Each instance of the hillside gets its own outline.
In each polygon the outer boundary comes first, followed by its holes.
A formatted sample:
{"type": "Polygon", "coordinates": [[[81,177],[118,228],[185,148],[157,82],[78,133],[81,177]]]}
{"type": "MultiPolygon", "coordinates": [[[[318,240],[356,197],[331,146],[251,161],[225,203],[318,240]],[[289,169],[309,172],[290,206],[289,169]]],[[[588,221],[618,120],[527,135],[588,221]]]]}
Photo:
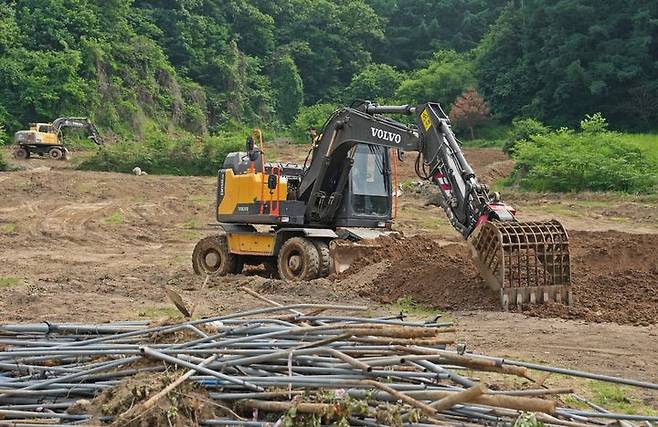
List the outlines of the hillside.
{"type": "Polygon", "coordinates": [[[494,117],[505,122],[516,116],[533,116],[552,124],[575,123],[587,113],[602,112],[615,128],[652,130],[656,128],[658,79],[656,70],[658,54],[658,6],[655,2],[570,0],[555,1],[453,0],[406,2],[399,0],[284,1],[262,0],[177,0],[168,2],[141,0],[116,0],[105,2],[89,0],[10,0],[0,4],[0,122],[9,134],[33,121],[48,121],[63,115],[89,115],[104,129],[122,139],[137,140],[154,131],[185,131],[199,135],[218,132],[240,123],[285,126],[292,122],[302,106],[323,102],[340,105],[360,96],[390,102],[440,101],[448,106],[468,87],[477,87],[491,107],[494,117]]]}

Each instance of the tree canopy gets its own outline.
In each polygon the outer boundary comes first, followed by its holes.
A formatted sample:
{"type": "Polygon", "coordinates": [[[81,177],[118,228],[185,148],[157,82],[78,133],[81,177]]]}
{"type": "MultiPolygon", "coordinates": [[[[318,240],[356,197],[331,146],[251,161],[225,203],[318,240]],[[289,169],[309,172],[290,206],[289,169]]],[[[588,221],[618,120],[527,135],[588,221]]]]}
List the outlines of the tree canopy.
{"type": "Polygon", "coordinates": [[[48,121],[63,115],[88,115],[100,125],[122,136],[138,139],[150,129],[183,129],[196,134],[215,133],[236,123],[290,126],[304,105],[347,103],[359,97],[384,102],[440,101],[447,110],[467,88],[475,88],[490,107],[494,119],[510,122],[515,117],[534,117],[552,125],[574,124],[586,114],[601,111],[614,128],[656,129],[658,121],[658,3],[645,0],[613,0],[601,3],[595,0],[421,0],[413,2],[398,0],[67,0],[6,0],[0,4],[0,121],[10,133],[34,121],[48,121]]]}

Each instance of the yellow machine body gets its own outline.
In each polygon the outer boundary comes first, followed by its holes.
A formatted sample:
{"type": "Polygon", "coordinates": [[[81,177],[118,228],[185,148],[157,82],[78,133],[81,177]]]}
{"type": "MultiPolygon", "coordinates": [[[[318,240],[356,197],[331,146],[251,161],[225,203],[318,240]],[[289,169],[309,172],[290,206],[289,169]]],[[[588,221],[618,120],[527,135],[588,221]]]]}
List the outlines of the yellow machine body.
{"type": "Polygon", "coordinates": [[[274,251],[276,236],[274,233],[242,233],[228,232],[227,236],[229,251],[234,254],[245,255],[270,256],[274,255],[274,251]]]}
{"type": "Polygon", "coordinates": [[[46,145],[62,145],[58,135],[53,131],[51,124],[47,123],[36,123],[31,125],[29,131],[27,131],[28,135],[28,141],[29,141],[35,144],[46,145]]]}
{"type": "Polygon", "coordinates": [[[259,172],[236,175],[231,169],[223,169],[218,192],[217,215],[221,222],[224,216],[255,215],[262,215],[270,217],[276,213],[277,205],[286,200],[288,188],[286,178],[278,178],[276,188],[272,189],[268,188],[268,181],[269,175],[265,175],[259,172]]]}

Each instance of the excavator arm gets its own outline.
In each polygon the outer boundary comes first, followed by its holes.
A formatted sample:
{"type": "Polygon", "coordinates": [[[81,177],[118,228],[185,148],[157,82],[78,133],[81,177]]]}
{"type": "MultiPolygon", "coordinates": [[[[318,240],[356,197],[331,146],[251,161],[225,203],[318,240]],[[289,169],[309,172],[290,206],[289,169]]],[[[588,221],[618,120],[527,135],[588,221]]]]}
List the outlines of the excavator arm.
{"type": "Polygon", "coordinates": [[[86,117],[61,117],[52,122],[53,133],[54,131],[58,136],[63,128],[74,128],[85,129],[88,133],[90,138],[95,144],[100,145],[104,143],[95,125],[86,117]]]}
{"type": "Polygon", "coordinates": [[[307,217],[311,222],[330,223],[342,201],[348,175],[351,170],[356,144],[366,144],[396,149],[403,152],[410,151],[418,152],[416,171],[420,178],[432,180],[440,189],[443,196],[442,206],[453,226],[467,239],[481,220],[513,221],[514,217],[511,209],[499,201],[497,195],[491,195],[487,187],[478,183],[474,172],[466,160],[450,126],[448,119],[438,103],[428,103],[417,106],[378,106],[368,102],[356,108],[346,108],[339,110],[327,121],[320,138],[313,148],[313,159],[303,178],[299,189],[300,199],[307,200],[307,217]],[[418,124],[410,125],[387,118],[384,114],[414,115],[418,124]]]}
{"type": "Polygon", "coordinates": [[[305,171],[298,189],[297,198],[306,202],[306,219],[310,224],[329,225],[333,223],[346,191],[349,174],[353,164],[357,144],[365,144],[419,153],[416,162],[416,173],[420,178],[430,180],[439,187],[442,194],[442,206],[454,228],[466,239],[470,240],[474,263],[489,286],[500,293],[501,304],[507,309],[509,305],[555,301],[571,303],[570,270],[568,235],[558,221],[532,222],[517,222],[513,209],[501,202],[498,194],[490,192],[487,186],[478,182],[476,175],[468,163],[450,126],[450,121],[438,103],[426,103],[415,106],[381,106],[365,102],[355,108],[343,108],[336,111],[327,121],[312,150],[312,161],[305,171]],[[414,115],[416,124],[408,124],[388,118],[384,114],[414,115]]]}

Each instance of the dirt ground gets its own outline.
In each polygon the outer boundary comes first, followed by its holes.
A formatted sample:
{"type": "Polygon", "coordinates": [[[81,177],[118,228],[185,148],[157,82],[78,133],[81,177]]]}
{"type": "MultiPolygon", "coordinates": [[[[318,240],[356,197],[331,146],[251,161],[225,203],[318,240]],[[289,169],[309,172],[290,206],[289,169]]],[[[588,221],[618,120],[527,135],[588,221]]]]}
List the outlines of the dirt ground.
{"type": "MultiPolygon", "coordinates": [[[[300,284],[287,284],[261,276],[257,267],[243,275],[210,279],[207,284],[192,273],[190,256],[196,240],[213,232],[214,177],[139,176],[75,171],[62,162],[32,160],[22,165],[26,170],[0,173],[0,322],[31,321],[103,321],[163,317],[177,315],[165,295],[164,286],[176,289],[198,317],[261,305],[239,289],[246,285],[279,302],[335,302],[368,305],[373,313],[393,313],[400,310],[399,298],[410,297],[421,305],[440,309],[460,326],[459,338],[469,349],[494,355],[537,361],[658,382],[658,202],[655,198],[592,194],[562,195],[509,192],[504,199],[518,209],[520,220],[557,218],[565,224],[571,235],[575,294],[578,304],[576,308],[543,307],[524,313],[502,313],[468,260],[463,243],[447,222],[441,208],[425,205],[429,190],[414,180],[412,155],[399,169],[402,194],[398,201],[397,229],[409,236],[417,235],[385,260],[362,267],[352,274],[300,284]]],[[[466,155],[485,181],[491,182],[510,173],[512,165],[497,149],[466,150],[466,155]]],[[[305,155],[298,148],[279,145],[270,150],[283,160],[298,160],[305,155]]],[[[421,310],[416,316],[431,316],[421,310]]]]}

